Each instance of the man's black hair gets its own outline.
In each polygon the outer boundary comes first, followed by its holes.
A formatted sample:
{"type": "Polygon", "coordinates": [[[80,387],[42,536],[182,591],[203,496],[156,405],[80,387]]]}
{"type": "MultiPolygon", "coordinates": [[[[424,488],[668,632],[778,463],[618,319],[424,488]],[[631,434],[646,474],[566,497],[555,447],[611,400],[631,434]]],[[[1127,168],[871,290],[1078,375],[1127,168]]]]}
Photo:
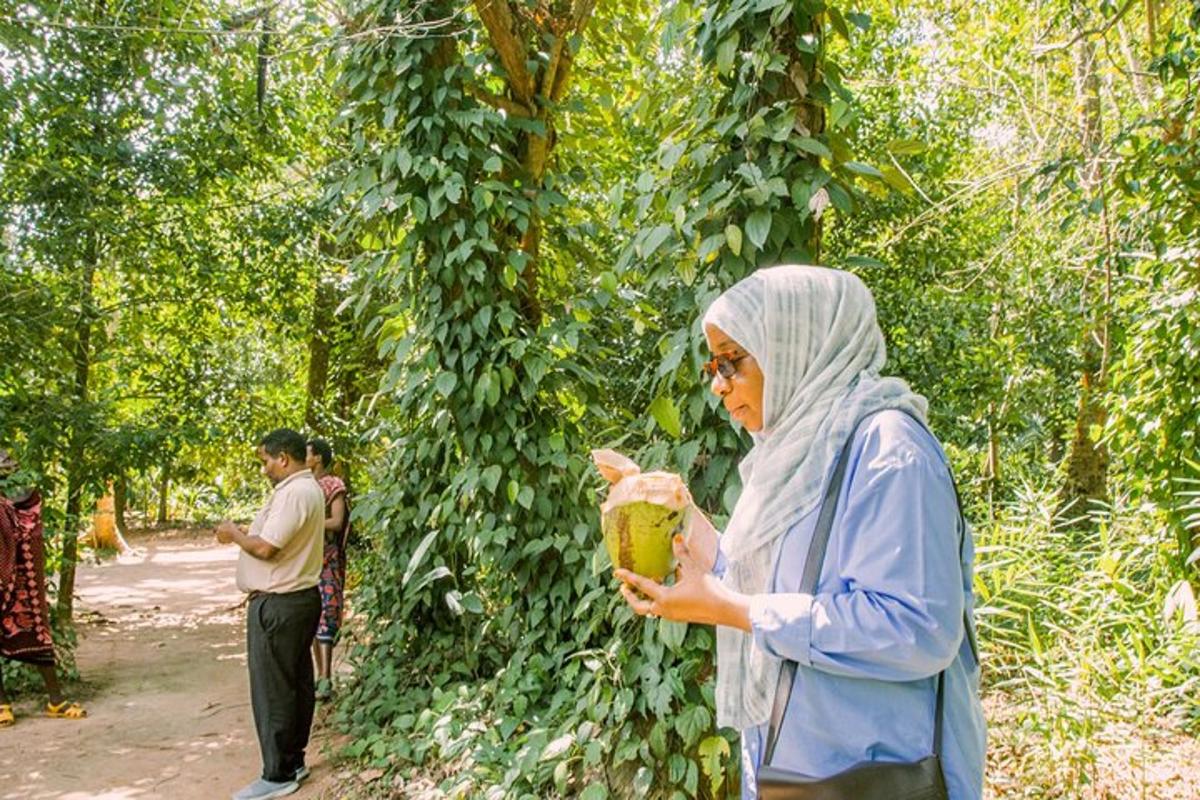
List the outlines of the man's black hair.
{"type": "Polygon", "coordinates": [[[281,428],[266,434],[260,441],[260,446],[271,456],[277,458],[284,452],[292,459],[301,463],[305,461],[307,455],[305,438],[299,433],[291,429],[281,428]]]}
{"type": "Polygon", "coordinates": [[[309,439],[307,445],[314,454],[320,457],[323,467],[327,468],[331,466],[333,459],[333,453],[332,448],[329,442],[320,438],[309,439]]]}

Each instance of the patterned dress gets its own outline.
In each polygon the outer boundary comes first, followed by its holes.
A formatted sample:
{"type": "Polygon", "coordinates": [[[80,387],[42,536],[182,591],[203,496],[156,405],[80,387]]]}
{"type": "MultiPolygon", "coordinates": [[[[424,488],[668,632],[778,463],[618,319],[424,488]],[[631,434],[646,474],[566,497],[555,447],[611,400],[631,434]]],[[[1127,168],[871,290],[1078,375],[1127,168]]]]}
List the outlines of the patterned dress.
{"type": "Polygon", "coordinates": [[[346,541],[349,533],[349,506],[345,485],[341,479],[332,475],[326,475],[317,480],[325,495],[327,519],[330,515],[333,500],[341,495],[346,506],[346,516],[341,531],[325,531],[323,564],[319,584],[321,597],[322,611],[316,637],[319,642],[332,644],[336,641],[341,624],[344,599],[346,541]]]}
{"type": "Polygon", "coordinates": [[[40,494],[35,491],[25,500],[12,501],[0,495],[0,656],[33,664],[54,664],[54,653],[50,630],[44,575],[44,549],[40,494]]]}

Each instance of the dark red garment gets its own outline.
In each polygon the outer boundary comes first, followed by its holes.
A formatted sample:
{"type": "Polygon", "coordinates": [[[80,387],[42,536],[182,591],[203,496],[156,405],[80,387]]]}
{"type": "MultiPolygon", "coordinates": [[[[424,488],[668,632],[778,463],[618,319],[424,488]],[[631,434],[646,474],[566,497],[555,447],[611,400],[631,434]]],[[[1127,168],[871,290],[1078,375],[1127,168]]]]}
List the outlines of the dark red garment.
{"type": "Polygon", "coordinates": [[[16,502],[0,496],[0,656],[35,664],[54,664],[54,651],[51,637],[44,571],[44,544],[40,494],[35,491],[27,498],[16,502]]]}
{"type": "Polygon", "coordinates": [[[333,538],[339,549],[344,552],[350,531],[350,511],[348,495],[345,484],[341,479],[333,475],[326,474],[317,480],[325,496],[325,513],[327,519],[331,514],[332,503],[338,496],[342,496],[345,507],[345,514],[341,532],[326,532],[327,539],[333,538]],[[333,537],[328,536],[333,533],[333,537]]]}
{"type": "Polygon", "coordinates": [[[345,548],[350,526],[349,519],[349,504],[344,482],[336,476],[326,475],[317,480],[325,495],[326,505],[326,518],[330,517],[332,501],[341,495],[346,506],[346,514],[341,532],[328,532],[324,548],[322,569],[319,583],[322,605],[322,611],[316,636],[317,640],[326,643],[336,643],[341,625],[344,602],[345,570],[345,548]]]}

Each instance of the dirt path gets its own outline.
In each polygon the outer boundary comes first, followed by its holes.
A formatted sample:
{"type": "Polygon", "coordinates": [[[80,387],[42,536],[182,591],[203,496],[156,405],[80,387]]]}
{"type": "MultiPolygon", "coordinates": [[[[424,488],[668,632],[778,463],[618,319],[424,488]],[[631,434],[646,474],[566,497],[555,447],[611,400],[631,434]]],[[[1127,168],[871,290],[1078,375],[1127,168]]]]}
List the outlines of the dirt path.
{"type": "MultiPolygon", "coordinates": [[[[77,582],[80,641],[77,656],[89,718],[79,723],[37,717],[39,698],[25,697],[17,704],[18,724],[0,735],[0,800],[113,800],[155,798],[210,800],[226,798],[258,775],[261,766],[251,716],[245,654],[242,597],[234,585],[235,547],[217,546],[205,532],[173,532],[131,539],[139,554],[97,566],[81,564],[77,582]]],[[[294,798],[316,800],[331,781],[322,747],[328,739],[319,714],[307,758],[314,773],[294,798]]]]}

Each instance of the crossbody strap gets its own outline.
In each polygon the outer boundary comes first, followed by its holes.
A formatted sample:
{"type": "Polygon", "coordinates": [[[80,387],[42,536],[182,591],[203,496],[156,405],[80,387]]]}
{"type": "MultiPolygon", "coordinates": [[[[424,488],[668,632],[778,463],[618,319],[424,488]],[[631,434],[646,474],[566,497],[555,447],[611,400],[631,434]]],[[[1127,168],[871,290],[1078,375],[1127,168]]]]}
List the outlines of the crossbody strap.
{"type": "MultiPolygon", "coordinates": [[[[840,452],[832,475],[823,497],[819,514],[810,544],[798,592],[805,594],[814,594],[824,561],[840,491],[843,484],[851,448],[858,430],[867,417],[865,417],[855,425],[840,452]]],[[[792,660],[785,660],[780,671],[762,762],[763,766],[771,764],[793,688],[798,663],[792,660]]],[[[937,675],[933,749],[933,753],[940,757],[942,744],[945,670],[937,675]]],[[[951,471],[951,480],[958,510],[959,546],[958,550],[960,560],[967,527],[962,511],[957,486],[951,471]]],[[[974,657],[978,661],[976,643],[965,608],[963,618],[965,633],[974,657]]],[[[921,421],[913,417],[924,428],[928,429],[921,421]]]]}

